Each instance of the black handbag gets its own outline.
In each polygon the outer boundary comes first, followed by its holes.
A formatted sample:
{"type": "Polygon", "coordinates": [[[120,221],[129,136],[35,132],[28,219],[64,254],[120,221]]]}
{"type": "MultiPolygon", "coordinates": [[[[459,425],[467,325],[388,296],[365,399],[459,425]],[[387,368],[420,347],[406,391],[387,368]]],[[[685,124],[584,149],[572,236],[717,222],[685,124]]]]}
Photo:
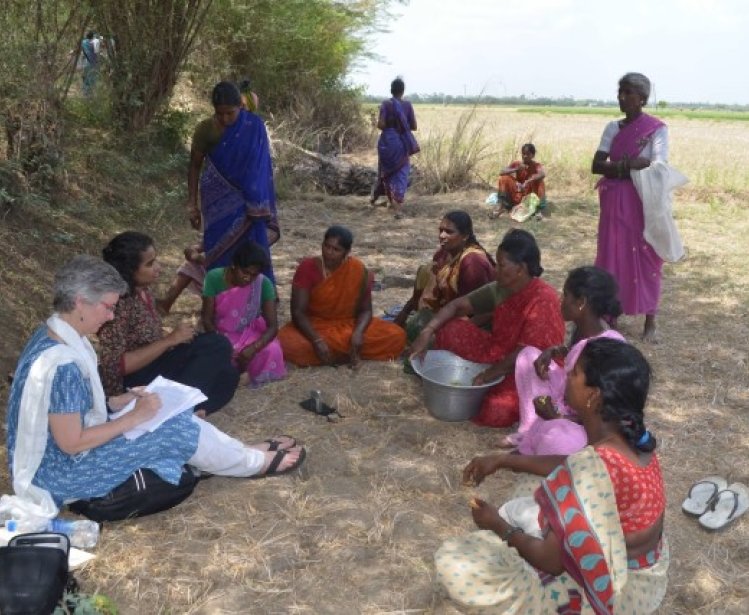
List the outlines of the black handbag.
{"type": "Polygon", "coordinates": [[[198,477],[188,466],[184,466],[179,483],[175,485],[165,481],[149,469],[137,469],[128,479],[105,496],[88,500],[79,500],[69,504],[69,510],[98,522],[115,521],[154,514],[176,506],[191,495],[198,481],[198,477]]]}
{"type": "Polygon", "coordinates": [[[32,533],[15,536],[9,541],[8,546],[0,548],[0,612],[4,615],[49,615],[54,611],[66,590],[70,592],[76,591],[77,585],[73,576],[69,574],[68,561],[70,546],[68,536],[56,533],[32,533]]]}

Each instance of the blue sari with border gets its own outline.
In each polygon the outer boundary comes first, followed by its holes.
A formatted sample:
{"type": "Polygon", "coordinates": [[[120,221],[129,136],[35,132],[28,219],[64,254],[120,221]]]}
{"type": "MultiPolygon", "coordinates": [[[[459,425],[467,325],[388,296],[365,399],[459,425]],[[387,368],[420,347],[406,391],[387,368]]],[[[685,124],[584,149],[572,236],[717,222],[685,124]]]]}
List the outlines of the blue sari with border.
{"type": "Polygon", "coordinates": [[[225,128],[220,142],[206,157],[200,180],[200,191],[204,230],[203,234],[207,270],[230,265],[234,248],[244,241],[251,240],[262,246],[267,253],[267,265],[263,273],[275,283],[271,264],[267,231],[269,227],[278,232],[272,165],[269,143],[264,123],[257,115],[242,109],[235,123],[225,128]]]}
{"type": "Polygon", "coordinates": [[[420,148],[413,134],[402,102],[393,97],[381,104],[381,112],[384,116],[389,126],[382,130],[378,142],[378,179],[373,191],[372,197],[377,198],[382,195],[386,195],[390,199],[398,203],[403,203],[407,189],[410,170],[410,156],[419,152],[420,148]]]}

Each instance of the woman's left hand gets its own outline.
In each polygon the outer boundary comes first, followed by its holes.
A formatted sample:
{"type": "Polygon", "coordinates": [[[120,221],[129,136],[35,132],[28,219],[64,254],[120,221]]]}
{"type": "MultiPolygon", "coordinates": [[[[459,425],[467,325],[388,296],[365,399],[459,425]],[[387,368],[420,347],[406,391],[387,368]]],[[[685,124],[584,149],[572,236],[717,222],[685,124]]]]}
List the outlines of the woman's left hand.
{"type": "Polygon", "coordinates": [[[474,522],[478,528],[486,530],[497,530],[501,523],[498,509],[493,505],[478,498],[474,498],[471,502],[471,510],[474,522]]]}
{"type": "Polygon", "coordinates": [[[115,412],[121,410],[132,401],[147,392],[144,386],[130,388],[127,392],[120,395],[112,396],[108,398],[107,403],[109,409],[115,412]]]}

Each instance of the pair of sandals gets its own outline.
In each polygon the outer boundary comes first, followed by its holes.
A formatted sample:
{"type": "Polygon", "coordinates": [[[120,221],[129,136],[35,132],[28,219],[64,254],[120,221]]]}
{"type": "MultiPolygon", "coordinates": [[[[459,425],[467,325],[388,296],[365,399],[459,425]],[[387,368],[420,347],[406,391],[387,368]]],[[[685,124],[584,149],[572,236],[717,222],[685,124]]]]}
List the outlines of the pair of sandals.
{"type": "Polygon", "coordinates": [[[711,476],[695,482],[691,487],[687,497],[682,504],[682,510],[686,513],[698,517],[699,524],[709,530],[720,530],[749,510],[749,489],[746,485],[737,482],[729,485],[723,477],[711,476]]]}

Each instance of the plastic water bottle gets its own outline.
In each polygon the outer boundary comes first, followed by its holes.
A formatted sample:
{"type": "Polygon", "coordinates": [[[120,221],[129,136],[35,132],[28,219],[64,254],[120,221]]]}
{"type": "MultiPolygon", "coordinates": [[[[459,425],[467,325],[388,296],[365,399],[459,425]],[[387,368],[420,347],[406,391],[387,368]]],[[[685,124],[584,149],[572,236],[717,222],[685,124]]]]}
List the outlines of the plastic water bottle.
{"type": "Polygon", "coordinates": [[[70,540],[71,545],[78,548],[86,549],[95,547],[98,541],[100,530],[100,526],[97,522],[90,520],[71,520],[58,518],[50,521],[47,527],[47,531],[61,533],[67,535],[70,540]]]}
{"type": "Polygon", "coordinates": [[[100,527],[98,523],[90,520],[70,520],[57,518],[48,521],[44,524],[40,526],[38,522],[32,523],[21,520],[7,520],[5,524],[7,530],[11,532],[17,532],[21,533],[45,531],[59,533],[67,535],[72,546],[84,549],[93,548],[97,543],[100,531],[100,527]]]}

